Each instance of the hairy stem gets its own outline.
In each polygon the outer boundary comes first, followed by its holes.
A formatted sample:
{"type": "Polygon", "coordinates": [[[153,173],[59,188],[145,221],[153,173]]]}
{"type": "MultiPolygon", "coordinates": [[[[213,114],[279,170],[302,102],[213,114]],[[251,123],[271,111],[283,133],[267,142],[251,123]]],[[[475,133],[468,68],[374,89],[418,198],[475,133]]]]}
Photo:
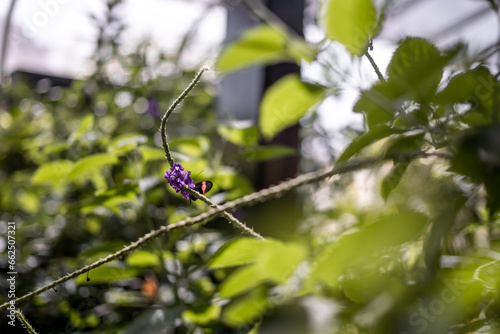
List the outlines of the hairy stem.
{"type": "MultiPolygon", "coordinates": [[[[247,226],[247,225],[240,221],[231,214],[225,211],[221,214],[226,219],[243,233],[262,240],[266,239],[264,237],[247,226]]],[[[184,188],[187,192],[196,197],[208,205],[213,208],[219,208],[219,206],[214,203],[208,198],[202,194],[197,192],[192,189],[188,187],[184,186],[184,188]]]]}
{"type": "Polygon", "coordinates": [[[37,334],[37,333],[25,317],[21,310],[19,309],[17,309],[15,310],[16,316],[21,323],[23,327],[28,333],[33,334],[37,334]]]}
{"type": "Polygon", "coordinates": [[[200,70],[185,90],[180,94],[176,100],[175,99],[163,116],[161,120],[161,125],[160,129],[163,147],[165,152],[165,155],[170,165],[173,166],[175,162],[174,160],[167,141],[166,127],[166,123],[168,118],[173,110],[184,100],[189,93],[197,84],[200,80],[203,73],[209,69],[208,67],[204,67],[200,69],[200,70]]]}

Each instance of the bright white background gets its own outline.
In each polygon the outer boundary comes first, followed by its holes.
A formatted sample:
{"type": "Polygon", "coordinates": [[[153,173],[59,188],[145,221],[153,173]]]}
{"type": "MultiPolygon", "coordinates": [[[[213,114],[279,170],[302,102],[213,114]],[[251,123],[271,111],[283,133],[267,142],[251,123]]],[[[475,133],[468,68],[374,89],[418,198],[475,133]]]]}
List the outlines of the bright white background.
{"type": "MultiPolygon", "coordinates": [[[[97,34],[97,30],[89,18],[90,14],[103,18],[105,10],[105,0],[18,0],[15,10],[6,67],[7,71],[19,69],[75,78],[82,78],[92,72],[91,64],[88,60],[92,54],[97,34]]],[[[383,72],[388,64],[396,42],[406,35],[429,38],[442,47],[461,40],[469,44],[469,49],[471,53],[493,44],[498,40],[499,27],[497,18],[491,11],[487,11],[488,5],[486,0],[403,0],[390,12],[380,35],[375,41],[372,55],[383,72]],[[476,19],[466,21],[477,13],[476,19]]],[[[184,34],[189,30],[193,23],[204,16],[195,39],[186,53],[184,64],[190,67],[201,66],[208,56],[215,56],[224,38],[226,22],[226,10],[219,7],[210,11],[206,11],[209,1],[163,0],[127,0],[121,7],[120,14],[127,26],[123,36],[123,48],[130,48],[145,39],[150,39],[161,52],[174,52],[184,34]]],[[[326,131],[334,133],[349,123],[359,127],[363,118],[351,111],[360,89],[369,87],[377,78],[366,59],[361,59],[361,70],[352,72],[353,61],[338,45],[332,47],[339,50],[336,62],[339,69],[351,70],[349,77],[340,88],[343,94],[338,98],[328,98],[320,107],[320,123],[326,131]]],[[[305,29],[307,40],[318,41],[324,36],[319,28],[310,26],[305,29]]],[[[304,68],[305,77],[313,78],[322,72],[313,66],[304,68]]],[[[0,2],[0,21],[5,17],[10,1],[4,0],[0,2]]],[[[335,149],[339,151],[345,143],[339,142],[335,149]]],[[[309,9],[315,9],[314,3],[309,9]]]]}

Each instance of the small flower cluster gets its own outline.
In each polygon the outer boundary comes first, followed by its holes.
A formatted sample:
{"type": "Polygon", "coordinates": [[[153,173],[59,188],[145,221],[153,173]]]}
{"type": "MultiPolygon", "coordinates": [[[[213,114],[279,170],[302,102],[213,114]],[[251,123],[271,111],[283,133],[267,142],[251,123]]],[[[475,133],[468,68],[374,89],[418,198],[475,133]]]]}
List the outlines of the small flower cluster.
{"type": "Polygon", "coordinates": [[[170,170],[167,170],[164,175],[164,177],[176,192],[181,192],[182,196],[186,199],[190,199],[190,194],[185,190],[183,188],[184,185],[192,189],[195,187],[194,181],[190,178],[191,172],[189,171],[185,172],[183,167],[179,163],[174,163],[170,170]]]}

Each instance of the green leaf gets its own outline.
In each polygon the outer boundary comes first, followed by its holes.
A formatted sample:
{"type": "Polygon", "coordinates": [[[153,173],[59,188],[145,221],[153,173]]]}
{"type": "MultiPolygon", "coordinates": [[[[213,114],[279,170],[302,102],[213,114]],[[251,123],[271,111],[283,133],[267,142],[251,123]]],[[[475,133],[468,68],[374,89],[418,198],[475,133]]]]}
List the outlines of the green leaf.
{"type": "Polygon", "coordinates": [[[262,283],[266,281],[268,277],[261,269],[253,265],[252,265],[237,269],[234,273],[233,273],[221,284],[219,293],[221,298],[229,298],[233,297],[258,286],[262,283]]]}
{"type": "Polygon", "coordinates": [[[447,61],[446,57],[442,57],[439,51],[434,45],[423,39],[419,38],[406,38],[399,46],[395,52],[388,67],[389,81],[398,86],[405,91],[409,98],[413,99],[419,102],[428,103],[435,94],[443,73],[443,69],[447,61]]]}
{"type": "Polygon", "coordinates": [[[403,100],[401,99],[403,92],[399,86],[395,85],[391,82],[379,81],[370,89],[362,92],[360,98],[354,107],[354,111],[360,113],[365,113],[367,126],[370,128],[379,124],[386,123],[392,120],[401,108],[403,100]]]}
{"type": "Polygon", "coordinates": [[[256,126],[251,126],[244,128],[240,128],[223,125],[219,125],[217,129],[219,135],[225,138],[230,142],[236,145],[245,146],[253,146],[258,144],[259,136],[258,130],[256,126]]]}
{"type": "MultiPolygon", "coordinates": [[[[119,216],[121,210],[120,206],[124,204],[137,205],[138,186],[134,183],[128,183],[126,184],[122,184],[107,190],[96,191],[94,196],[89,201],[85,201],[81,206],[80,211],[84,214],[88,214],[94,211],[98,207],[103,207],[107,208],[119,216]]],[[[104,185],[99,188],[96,186],[97,189],[104,189],[106,185],[105,181],[103,179],[104,185]]],[[[93,176],[102,174],[96,173],[93,176]]]]}
{"type": "Polygon", "coordinates": [[[381,186],[381,194],[384,200],[386,200],[390,194],[397,186],[400,182],[410,162],[408,161],[397,161],[389,173],[383,180],[381,186]]]}
{"type": "Polygon", "coordinates": [[[82,158],[76,162],[72,170],[68,174],[68,178],[75,181],[85,179],[95,171],[104,166],[113,165],[118,163],[118,159],[116,155],[109,153],[99,153],[82,158]]]}
{"type": "Polygon", "coordinates": [[[271,239],[261,240],[250,238],[238,238],[230,241],[223,245],[212,257],[208,266],[211,269],[225,268],[228,267],[244,265],[252,263],[256,261],[258,255],[266,249],[278,242],[271,239]]]}
{"type": "Polygon", "coordinates": [[[301,82],[298,75],[292,74],[281,79],[272,85],[265,93],[261,105],[260,111],[259,126],[265,138],[269,139],[273,137],[282,130],[297,123],[300,119],[308,110],[322,99],[324,95],[324,91],[321,87],[301,82]]]}
{"type": "Polygon", "coordinates": [[[220,288],[220,296],[223,298],[229,298],[256,287],[265,282],[276,284],[283,284],[293,273],[299,264],[304,260],[307,255],[307,251],[302,245],[291,243],[284,243],[272,241],[260,249],[255,256],[255,263],[239,269],[232,273],[222,284],[220,288]]]}
{"type": "Polygon", "coordinates": [[[140,269],[125,267],[121,268],[110,265],[105,265],[91,270],[89,274],[90,281],[87,281],[86,274],[79,275],[76,281],[77,284],[95,284],[108,283],[134,278],[140,273],[140,269]]]}
{"type": "Polygon", "coordinates": [[[112,152],[118,155],[124,154],[134,149],[139,145],[147,142],[147,137],[143,135],[135,133],[130,134],[122,135],[115,138],[108,147],[108,152],[112,152]]]}
{"type": "Polygon", "coordinates": [[[182,317],[185,322],[192,323],[202,326],[206,326],[213,322],[218,321],[221,313],[221,306],[215,305],[208,305],[208,306],[198,311],[199,310],[190,309],[183,312],[182,317]]]}
{"type": "Polygon", "coordinates": [[[478,66],[478,67],[460,74],[453,77],[448,84],[442,91],[438,93],[434,100],[435,103],[444,104],[471,103],[473,107],[483,112],[490,113],[493,105],[494,82],[494,78],[486,67],[482,66],[478,66]]]}
{"type": "Polygon", "coordinates": [[[268,25],[263,25],[251,29],[242,34],[240,38],[226,46],[219,57],[216,64],[217,69],[224,72],[232,72],[247,67],[258,64],[266,64],[275,63],[280,61],[289,59],[285,50],[287,39],[285,34],[268,25]]]}
{"type": "Polygon", "coordinates": [[[293,273],[299,264],[304,261],[308,253],[306,249],[303,245],[294,243],[288,243],[284,244],[280,243],[271,246],[271,247],[260,254],[259,260],[255,265],[267,276],[265,280],[274,282],[282,285],[293,273]]]}
{"type": "Polygon", "coordinates": [[[377,14],[376,10],[371,0],[328,0],[323,4],[321,17],[323,26],[328,38],[339,41],[353,54],[361,57],[366,50],[370,39],[374,37],[378,29],[377,14]]]}
{"type": "Polygon", "coordinates": [[[252,291],[248,294],[232,302],[225,307],[224,308],[222,314],[222,321],[227,325],[235,327],[239,325],[248,324],[256,320],[263,315],[264,315],[271,305],[267,298],[267,290],[265,287],[261,287],[252,291]]]}
{"type": "Polygon", "coordinates": [[[68,180],[67,177],[70,172],[74,167],[74,163],[68,160],[54,160],[56,161],[47,162],[41,165],[36,171],[33,175],[31,181],[33,185],[37,185],[46,184],[53,186],[55,188],[60,188],[64,186],[68,180]]]}
{"type": "Polygon", "coordinates": [[[143,162],[147,162],[155,160],[161,160],[165,159],[165,153],[163,149],[158,148],[154,147],[143,146],[139,147],[140,154],[141,152],[143,162]]]}
{"type": "Polygon", "coordinates": [[[416,239],[423,231],[427,223],[427,217],[422,214],[410,212],[383,217],[373,222],[362,227],[359,231],[344,235],[336,242],[334,242],[324,248],[318,256],[314,264],[310,278],[315,281],[321,281],[333,287],[338,285],[338,278],[345,273],[348,268],[353,267],[359,268],[373,261],[375,256],[381,251],[416,239]]]}
{"type": "Polygon", "coordinates": [[[354,139],[351,143],[344,151],[337,160],[337,163],[345,162],[351,157],[356,154],[360,152],[362,149],[376,141],[394,134],[402,133],[406,130],[399,129],[394,127],[390,127],[385,125],[376,125],[371,128],[366,132],[354,139]]]}
{"type": "Polygon", "coordinates": [[[425,143],[425,138],[424,140],[425,132],[415,133],[416,134],[395,136],[389,140],[384,150],[384,156],[392,156],[404,154],[409,154],[416,153],[422,151],[422,148],[425,143]]]}
{"type": "Polygon", "coordinates": [[[354,274],[351,275],[345,279],[343,279],[341,284],[344,293],[348,298],[357,303],[362,304],[368,303],[372,301],[383,292],[388,290],[394,292],[402,288],[401,282],[387,274],[380,273],[379,268],[371,268],[363,270],[355,270],[354,274]]]}
{"type": "MultiPolygon", "coordinates": [[[[139,267],[149,267],[161,265],[160,259],[158,255],[149,251],[142,250],[136,251],[128,256],[127,255],[126,261],[130,266],[139,267]]],[[[171,257],[171,253],[164,251],[163,256],[164,259],[171,257]]]]}
{"type": "Polygon", "coordinates": [[[89,114],[82,118],[78,127],[71,135],[69,141],[72,142],[78,140],[86,133],[92,130],[94,123],[94,116],[93,114],[89,114]]]}
{"type": "MultiPolygon", "coordinates": [[[[230,168],[219,168],[216,172],[216,174],[211,178],[214,183],[214,187],[223,189],[228,191],[226,194],[225,200],[229,200],[238,198],[248,194],[254,191],[252,184],[248,178],[241,174],[230,168]]],[[[215,192],[218,189],[214,189],[215,192]]]]}
{"type": "Polygon", "coordinates": [[[174,151],[179,152],[188,156],[193,157],[200,157],[206,155],[210,148],[210,141],[207,137],[203,136],[198,136],[193,138],[187,138],[172,140],[170,143],[170,148],[174,151]]]}
{"type": "Polygon", "coordinates": [[[279,145],[273,145],[269,146],[265,146],[253,147],[246,150],[242,153],[242,156],[251,161],[255,162],[259,162],[272,160],[289,156],[296,155],[297,153],[295,149],[291,147],[279,145]]]}

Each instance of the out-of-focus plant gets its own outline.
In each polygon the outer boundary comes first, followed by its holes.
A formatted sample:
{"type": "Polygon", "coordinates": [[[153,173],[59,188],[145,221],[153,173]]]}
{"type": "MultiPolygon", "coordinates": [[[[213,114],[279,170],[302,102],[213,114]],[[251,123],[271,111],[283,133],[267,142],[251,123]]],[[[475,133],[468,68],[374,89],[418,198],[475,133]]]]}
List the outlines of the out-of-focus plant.
{"type": "MultiPolygon", "coordinates": [[[[119,2],[109,1],[109,13],[100,30],[95,75],[66,89],[18,86],[4,87],[0,123],[4,134],[1,148],[2,222],[18,221],[17,297],[24,295],[20,306],[35,329],[41,332],[87,331],[113,333],[169,333],[276,332],[275,326],[288,333],[496,333],[499,329],[499,290],[500,128],[499,69],[488,61],[488,55],[468,63],[464,45],[441,50],[425,39],[409,37],[400,42],[384,75],[368,52],[386,16],[371,0],[325,0],[318,16],[327,38],[322,45],[311,45],[272,20],[249,31],[224,49],[217,60],[217,70],[227,73],[257,64],[269,64],[284,61],[318,63],[327,75],[332,67],[319,60],[336,40],[353,56],[370,61],[379,80],[362,92],[353,110],[365,116],[365,127],[336,159],[334,165],[253,194],[249,181],[222,158],[225,143],[240,147],[238,157],[260,161],[293,153],[288,148],[259,146],[299,120],[331,94],[337,93],[335,85],[305,83],[293,74],[276,82],[263,96],[258,126],[243,128],[217,124],[211,110],[212,97],[207,83],[195,88],[170,117],[166,135],[174,156],[166,161],[161,134],[152,135],[159,126],[159,112],[187,86],[193,73],[180,71],[168,56],[151,57],[151,46],[144,42],[133,55],[121,55],[117,44],[122,26],[113,14],[119,2]],[[232,231],[215,230],[196,224],[241,206],[269,199],[304,185],[303,225],[293,240],[234,238],[232,231]],[[186,178],[173,164],[174,158],[192,173],[203,171],[203,179],[213,180],[218,206],[206,212],[201,202],[189,203],[166,184],[162,176],[170,169],[169,181],[182,190],[171,176],[186,178]],[[363,183],[379,182],[379,195],[359,193],[362,174],[346,174],[367,167],[371,176],[363,183]],[[72,270],[56,289],[47,291],[52,281],[72,270]],[[32,301],[25,302],[27,292],[35,290],[32,301]]],[[[287,216],[279,212],[270,214],[278,220],[287,216]]],[[[491,9],[499,13],[494,0],[491,9]]]]}

